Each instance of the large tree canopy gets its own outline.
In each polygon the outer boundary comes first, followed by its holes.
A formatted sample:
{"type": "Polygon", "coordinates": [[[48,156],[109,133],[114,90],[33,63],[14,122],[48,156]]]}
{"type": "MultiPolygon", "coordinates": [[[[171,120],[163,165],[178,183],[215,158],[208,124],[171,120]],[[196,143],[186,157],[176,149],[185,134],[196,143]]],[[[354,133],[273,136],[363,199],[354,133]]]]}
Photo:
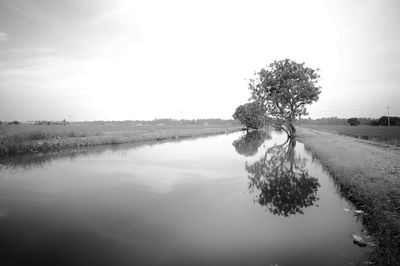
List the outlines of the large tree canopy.
{"type": "Polygon", "coordinates": [[[320,87],[316,85],[319,79],[318,71],[307,67],[302,63],[298,63],[292,60],[286,59],[279,61],[275,61],[269,65],[266,69],[262,69],[255,74],[255,78],[250,80],[249,87],[251,91],[251,98],[261,105],[267,122],[276,128],[283,130],[291,137],[295,135],[294,121],[302,116],[307,115],[306,106],[318,100],[320,92],[320,87]]]}

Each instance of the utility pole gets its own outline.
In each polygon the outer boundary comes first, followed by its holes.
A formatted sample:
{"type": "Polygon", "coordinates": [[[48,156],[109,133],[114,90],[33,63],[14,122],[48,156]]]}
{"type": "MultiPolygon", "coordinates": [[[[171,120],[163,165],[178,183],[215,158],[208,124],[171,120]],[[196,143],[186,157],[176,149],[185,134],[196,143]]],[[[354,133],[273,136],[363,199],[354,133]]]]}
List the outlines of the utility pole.
{"type": "Polygon", "coordinates": [[[391,107],[387,106],[388,112],[388,126],[390,126],[390,117],[389,108],[391,107]]]}

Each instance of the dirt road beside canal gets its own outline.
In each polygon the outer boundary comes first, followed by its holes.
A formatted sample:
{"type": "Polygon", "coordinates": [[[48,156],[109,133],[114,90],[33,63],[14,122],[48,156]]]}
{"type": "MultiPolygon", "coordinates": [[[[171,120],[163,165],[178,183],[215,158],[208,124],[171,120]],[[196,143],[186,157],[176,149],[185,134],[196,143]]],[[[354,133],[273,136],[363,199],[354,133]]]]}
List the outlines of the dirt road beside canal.
{"type": "Polygon", "coordinates": [[[374,235],[377,242],[377,260],[378,264],[395,265],[400,265],[400,148],[384,144],[367,141],[337,134],[304,128],[298,128],[299,140],[319,159],[334,178],[344,196],[354,203],[356,207],[364,211],[363,221],[369,233],[374,235]]]}

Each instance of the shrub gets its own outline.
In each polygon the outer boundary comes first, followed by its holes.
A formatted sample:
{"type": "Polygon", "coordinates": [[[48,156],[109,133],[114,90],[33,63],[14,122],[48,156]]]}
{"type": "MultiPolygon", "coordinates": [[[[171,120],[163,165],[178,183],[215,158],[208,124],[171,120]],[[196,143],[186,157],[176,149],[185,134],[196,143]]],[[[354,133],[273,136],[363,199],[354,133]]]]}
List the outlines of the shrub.
{"type": "Polygon", "coordinates": [[[248,129],[258,129],[262,127],[264,123],[264,116],[260,105],[256,102],[252,102],[241,105],[237,107],[233,116],[234,119],[237,120],[244,126],[248,129]]]}
{"type": "Polygon", "coordinates": [[[350,118],[346,121],[351,125],[349,126],[356,126],[360,125],[360,121],[356,118],[350,118]]]}

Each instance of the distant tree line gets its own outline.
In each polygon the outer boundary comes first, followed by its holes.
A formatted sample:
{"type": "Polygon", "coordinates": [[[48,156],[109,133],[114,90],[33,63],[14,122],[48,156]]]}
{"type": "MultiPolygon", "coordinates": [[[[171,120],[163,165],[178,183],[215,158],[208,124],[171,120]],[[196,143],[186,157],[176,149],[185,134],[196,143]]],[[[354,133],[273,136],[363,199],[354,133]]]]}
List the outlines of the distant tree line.
{"type": "Polygon", "coordinates": [[[65,125],[69,123],[64,119],[61,121],[55,121],[41,120],[35,121],[21,122],[16,120],[7,122],[8,121],[0,121],[0,125],[16,125],[25,124],[42,125],[65,125]]]}
{"type": "Polygon", "coordinates": [[[0,121],[0,125],[18,125],[22,123],[20,122],[15,120],[13,121],[9,121],[11,122],[3,121],[5,122],[0,121]]]}
{"type": "MultiPolygon", "coordinates": [[[[355,126],[359,125],[382,126],[388,126],[388,116],[383,116],[378,119],[368,118],[362,118],[364,117],[359,118],[355,117],[347,119],[343,118],[331,117],[326,118],[310,119],[312,118],[304,119],[299,119],[296,124],[303,125],[351,125],[355,126]]],[[[390,122],[390,126],[400,126],[400,117],[394,116],[389,117],[390,122]]]]}
{"type": "Polygon", "coordinates": [[[163,125],[167,126],[176,125],[222,125],[220,124],[227,125],[239,125],[239,122],[232,119],[220,119],[216,118],[198,119],[182,119],[160,118],[162,119],[146,120],[99,120],[95,121],[73,122],[76,123],[81,123],[97,125],[136,125],[140,126],[149,125],[163,125]]]}
{"type": "Polygon", "coordinates": [[[331,117],[326,117],[328,118],[323,118],[313,119],[309,118],[305,119],[299,119],[297,122],[297,124],[302,125],[345,125],[347,124],[347,120],[343,118],[331,117]]]}
{"type": "MultiPolygon", "coordinates": [[[[239,125],[239,122],[232,119],[220,119],[216,118],[200,119],[179,119],[162,118],[164,119],[144,120],[121,120],[117,121],[113,120],[82,121],[71,123],[77,124],[105,125],[136,125],[140,126],[145,125],[163,125],[167,126],[176,125],[229,125],[239,125]]],[[[70,123],[64,119],[61,121],[53,121],[43,120],[23,122],[15,121],[8,122],[4,121],[0,121],[0,125],[17,125],[22,124],[45,125],[65,125],[70,123]]]]}

